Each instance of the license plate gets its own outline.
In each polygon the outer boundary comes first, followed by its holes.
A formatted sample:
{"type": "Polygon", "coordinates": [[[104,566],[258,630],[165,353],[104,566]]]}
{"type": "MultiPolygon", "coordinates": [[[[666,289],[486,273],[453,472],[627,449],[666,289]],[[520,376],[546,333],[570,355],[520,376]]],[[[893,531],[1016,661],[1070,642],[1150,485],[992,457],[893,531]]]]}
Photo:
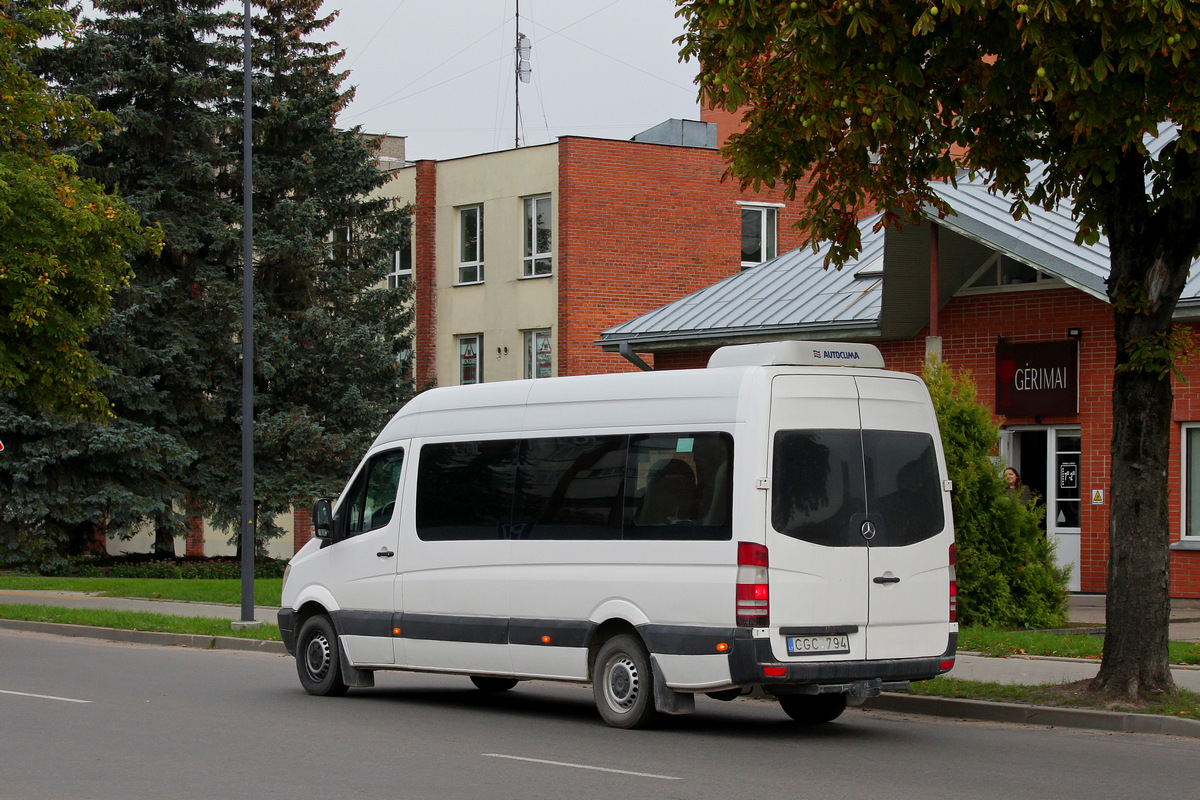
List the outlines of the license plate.
{"type": "Polygon", "coordinates": [[[787,636],[787,650],[790,655],[845,654],[850,653],[849,640],[848,634],[823,634],[819,635],[795,636],[787,636]]]}

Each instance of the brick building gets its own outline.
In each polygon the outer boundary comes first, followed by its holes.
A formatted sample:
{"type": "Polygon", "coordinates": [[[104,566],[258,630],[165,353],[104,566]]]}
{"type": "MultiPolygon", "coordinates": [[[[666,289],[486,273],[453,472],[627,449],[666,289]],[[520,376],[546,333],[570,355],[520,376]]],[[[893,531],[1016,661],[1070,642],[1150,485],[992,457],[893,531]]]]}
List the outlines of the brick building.
{"type": "MultiPolygon", "coordinates": [[[[1047,212],[1033,208],[1031,218],[1013,222],[1005,198],[990,196],[982,185],[964,181],[957,187],[938,187],[957,214],[947,219],[873,234],[874,216],[861,224],[864,247],[859,259],[838,272],[821,269],[825,252],[796,251],[605,331],[600,342],[603,350],[642,352],[660,368],[700,367],[719,345],[784,338],[863,341],[878,346],[889,368],[918,373],[928,352],[937,350],[951,367],[970,370],[977,384],[979,401],[992,409],[1002,427],[998,461],[1017,467],[1023,479],[1046,503],[1046,531],[1055,540],[1059,562],[1072,565],[1071,590],[1105,592],[1108,548],[1112,372],[1115,356],[1113,321],[1105,290],[1108,256],[1106,240],[1090,247],[1076,245],[1070,211],[1047,212]]],[[[1200,364],[1182,364],[1184,381],[1176,381],[1171,470],[1167,479],[1171,505],[1171,589],[1173,597],[1200,597],[1200,364]]],[[[1200,270],[1195,269],[1175,314],[1180,324],[1200,327],[1200,270]]]]}
{"type": "Polygon", "coordinates": [[[629,141],[567,136],[549,144],[438,161],[420,161],[395,171],[384,193],[414,203],[413,253],[397,261],[397,277],[411,275],[416,282],[415,376],[419,385],[432,380],[441,385],[635,369],[626,360],[602,353],[594,344],[606,328],[695,291],[803,243],[793,226],[799,206],[779,192],[742,191],[735,180],[725,178],[726,166],[717,149],[717,125],[671,119],[629,141]]]}

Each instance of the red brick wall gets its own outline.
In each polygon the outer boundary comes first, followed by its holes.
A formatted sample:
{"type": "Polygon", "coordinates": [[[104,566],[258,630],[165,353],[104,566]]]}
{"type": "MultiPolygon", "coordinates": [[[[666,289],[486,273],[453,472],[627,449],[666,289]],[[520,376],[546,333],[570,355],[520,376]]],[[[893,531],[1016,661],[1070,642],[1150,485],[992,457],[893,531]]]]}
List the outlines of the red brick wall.
{"type": "MultiPolygon", "coordinates": [[[[1075,416],[1034,418],[1012,417],[1002,420],[1006,425],[1079,424],[1082,433],[1080,582],[1082,592],[1106,591],[1112,425],[1111,384],[1115,350],[1111,313],[1107,304],[1072,288],[975,296],[953,299],[942,308],[938,319],[945,361],[954,368],[970,370],[977,385],[979,402],[992,408],[995,396],[995,349],[998,336],[1015,343],[1064,340],[1069,326],[1081,328],[1079,413],[1075,416]],[[1090,489],[1104,489],[1105,504],[1093,506],[1089,501],[1090,489]]],[[[1176,397],[1168,489],[1171,503],[1170,539],[1178,541],[1181,531],[1181,446],[1183,422],[1200,422],[1200,362],[1183,366],[1185,382],[1175,382],[1176,397]]],[[[1171,592],[1174,597],[1200,597],[1200,551],[1171,551],[1171,592]]],[[[877,343],[889,369],[920,373],[924,360],[926,330],[910,340],[877,343]]],[[[660,368],[684,368],[703,365],[711,350],[659,354],[655,364],[660,368]]]]}
{"type": "MultiPolygon", "coordinates": [[[[558,270],[559,288],[558,373],[565,376],[636,369],[617,354],[601,352],[594,344],[604,330],[705,287],[740,270],[741,211],[736,201],[784,202],[782,191],[743,192],[733,179],[722,180],[726,168],[717,150],[568,137],[559,140],[559,221],[558,270]]],[[[779,210],[777,241],[779,254],[800,246],[803,238],[792,226],[798,215],[799,202],[786,200],[787,206],[779,210]]]]}
{"type": "Polygon", "coordinates": [[[185,556],[192,557],[204,557],[204,540],[203,519],[199,517],[194,516],[188,518],[186,522],[185,545],[185,556]]]}
{"type": "Polygon", "coordinates": [[[717,141],[718,147],[724,146],[730,134],[741,132],[745,127],[740,110],[731,112],[720,109],[713,109],[702,106],[701,111],[701,121],[717,125],[717,141]]]}
{"type": "Polygon", "coordinates": [[[301,508],[297,507],[293,509],[293,544],[294,552],[298,552],[312,538],[313,532],[311,517],[311,511],[307,508],[301,508]]]}
{"type": "Polygon", "coordinates": [[[436,377],[436,223],[437,163],[429,159],[416,162],[416,199],[414,211],[415,250],[414,255],[415,309],[414,376],[418,389],[436,377]]]}

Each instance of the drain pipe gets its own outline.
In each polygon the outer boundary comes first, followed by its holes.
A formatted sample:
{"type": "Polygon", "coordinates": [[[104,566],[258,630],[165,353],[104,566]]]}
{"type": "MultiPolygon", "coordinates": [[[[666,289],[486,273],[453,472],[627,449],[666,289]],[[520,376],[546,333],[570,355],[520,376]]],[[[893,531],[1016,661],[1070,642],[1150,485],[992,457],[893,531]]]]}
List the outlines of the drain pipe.
{"type": "Polygon", "coordinates": [[[622,357],[642,370],[647,371],[653,371],[653,368],[649,365],[639,356],[633,351],[629,341],[621,341],[619,344],[619,352],[622,357]]]}

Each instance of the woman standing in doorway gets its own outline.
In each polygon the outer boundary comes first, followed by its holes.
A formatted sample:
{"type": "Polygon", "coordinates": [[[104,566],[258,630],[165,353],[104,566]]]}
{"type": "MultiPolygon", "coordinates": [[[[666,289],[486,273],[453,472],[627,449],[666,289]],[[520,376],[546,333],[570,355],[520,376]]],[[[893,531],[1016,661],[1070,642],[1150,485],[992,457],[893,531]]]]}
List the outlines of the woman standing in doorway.
{"type": "Polygon", "coordinates": [[[1011,466],[1004,469],[1004,478],[1007,484],[1007,494],[1015,496],[1022,505],[1028,506],[1032,498],[1032,493],[1030,488],[1022,483],[1020,476],[1017,470],[1011,466]]]}

